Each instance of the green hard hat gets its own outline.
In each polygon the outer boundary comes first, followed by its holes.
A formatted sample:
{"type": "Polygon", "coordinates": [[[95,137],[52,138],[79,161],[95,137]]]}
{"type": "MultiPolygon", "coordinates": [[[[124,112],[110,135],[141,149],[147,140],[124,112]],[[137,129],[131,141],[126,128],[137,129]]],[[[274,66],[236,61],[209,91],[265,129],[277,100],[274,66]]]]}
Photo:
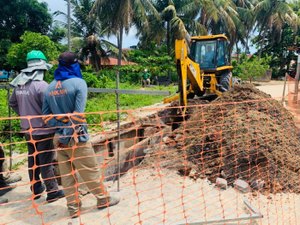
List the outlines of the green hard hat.
{"type": "Polygon", "coordinates": [[[27,55],[26,60],[27,61],[38,59],[41,59],[47,62],[48,61],[46,57],[42,51],[38,50],[34,50],[30,51],[27,55]]]}

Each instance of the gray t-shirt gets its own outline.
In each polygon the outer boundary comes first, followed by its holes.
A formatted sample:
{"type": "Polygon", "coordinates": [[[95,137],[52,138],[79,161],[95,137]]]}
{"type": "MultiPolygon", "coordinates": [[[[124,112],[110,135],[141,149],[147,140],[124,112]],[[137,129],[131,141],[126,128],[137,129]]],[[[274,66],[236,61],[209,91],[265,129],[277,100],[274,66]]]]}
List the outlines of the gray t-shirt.
{"type": "Polygon", "coordinates": [[[55,130],[48,128],[43,121],[42,116],[42,107],[44,95],[45,90],[47,89],[48,85],[45,81],[31,81],[23,85],[19,86],[15,88],[9,100],[9,104],[12,108],[19,116],[28,118],[21,118],[21,127],[23,131],[30,131],[31,129],[33,135],[41,135],[50,134],[55,132],[55,130]]]}

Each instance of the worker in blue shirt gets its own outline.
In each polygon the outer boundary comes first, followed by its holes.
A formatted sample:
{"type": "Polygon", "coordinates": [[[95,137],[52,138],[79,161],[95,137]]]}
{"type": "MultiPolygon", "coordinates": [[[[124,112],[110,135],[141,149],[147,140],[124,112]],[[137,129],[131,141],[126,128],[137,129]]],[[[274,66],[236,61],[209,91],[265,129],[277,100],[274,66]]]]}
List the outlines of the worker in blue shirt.
{"type": "Polygon", "coordinates": [[[64,52],[58,57],[59,65],[54,74],[54,79],[50,84],[44,95],[43,110],[44,120],[50,127],[56,127],[56,135],[59,140],[55,144],[57,147],[58,162],[61,174],[62,184],[63,185],[67,201],[67,206],[71,217],[74,218],[78,216],[80,212],[81,201],[78,196],[78,184],[73,173],[75,167],[90,191],[97,199],[97,208],[102,209],[106,207],[113,206],[119,202],[119,198],[110,196],[105,189],[104,185],[101,180],[100,166],[98,164],[95,153],[89,140],[86,121],[84,113],[87,99],[87,84],[83,79],[76,54],[71,52],[64,52]]]}

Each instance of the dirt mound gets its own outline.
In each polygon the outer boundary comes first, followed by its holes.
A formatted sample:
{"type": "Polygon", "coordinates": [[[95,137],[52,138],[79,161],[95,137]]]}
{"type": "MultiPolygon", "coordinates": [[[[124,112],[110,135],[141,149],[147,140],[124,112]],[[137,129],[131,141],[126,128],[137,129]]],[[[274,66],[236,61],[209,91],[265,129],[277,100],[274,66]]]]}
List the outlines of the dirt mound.
{"type": "Polygon", "coordinates": [[[268,95],[260,91],[251,85],[236,86],[235,89],[226,93],[221,97],[209,104],[202,101],[188,109],[189,119],[183,121],[180,127],[175,130],[173,134],[169,136],[165,150],[169,152],[167,158],[171,161],[172,157],[179,159],[178,164],[170,166],[184,173],[189,174],[193,168],[193,176],[200,177],[206,177],[214,183],[217,177],[224,177],[231,185],[236,179],[240,178],[248,182],[254,188],[259,188],[255,184],[259,181],[264,183],[264,188],[260,191],[265,191],[274,193],[284,191],[300,193],[299,177],[300,163],[300,143],[298,134],[298,130],[295,125],[291,114],[275,100],[268,95]],[[188,159],[188,165],[183,159],[188,159]],[[175,147],[177,151],[172,151],[175,147]]]}

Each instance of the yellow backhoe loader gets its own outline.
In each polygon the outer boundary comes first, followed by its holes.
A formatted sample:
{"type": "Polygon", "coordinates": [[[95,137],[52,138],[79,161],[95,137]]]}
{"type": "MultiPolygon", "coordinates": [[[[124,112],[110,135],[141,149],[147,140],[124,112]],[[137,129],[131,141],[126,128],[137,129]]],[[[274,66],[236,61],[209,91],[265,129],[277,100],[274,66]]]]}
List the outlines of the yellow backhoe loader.
{"type": "Polygon", "coordinates": [[[233,68],[231,65],[228,49],[228,40],[226,36],[220,33],[219,35],[197,36],[180,40],[176,40],[175,45],[175,53],[177,68],[179,79],[179,87],[178,94],[164,99],[165,104],[179,99],[181,106],[187,106],[187,99],[195,96],[206,96],[211,95],[220,96],[223,92],[228,90],[231,86],[232,73],[231,72],[233,68]]]}

